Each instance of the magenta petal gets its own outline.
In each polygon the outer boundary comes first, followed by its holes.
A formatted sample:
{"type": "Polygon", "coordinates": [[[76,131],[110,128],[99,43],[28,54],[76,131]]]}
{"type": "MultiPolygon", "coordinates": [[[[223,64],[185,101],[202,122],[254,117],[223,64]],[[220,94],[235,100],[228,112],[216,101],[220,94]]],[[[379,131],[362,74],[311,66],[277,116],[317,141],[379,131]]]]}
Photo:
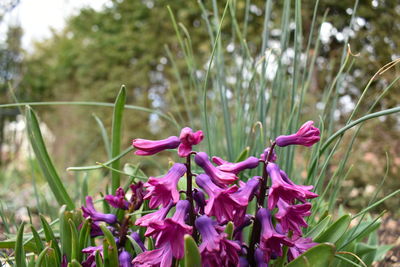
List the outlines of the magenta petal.
{"type": "Polygon", "coordinates": [[[315,123],[312,121],[307,121],[307,122],[303,124],[300,128],[297,133],[290,135],[284,135],[277,137],[275,141],[278,146],[282,147],[290,145],[296,145],[311,146],[320,140],[320,130],[312,125],[315,123]]]}
{"type": "Polygon", "coordinates": [[[181,157],[187,157],[190,153],[192,150],[192,146],[198,144],[202,141],[204,136],[202,131],[193,132],[192,128],[186,127],[184,128],[183,128],[180,134],[179,138],[181,142],[178,149],[178,155],[181,157]]]}
{"type": "Polygon", "coordinates": [[[207,154],[203,152],[198,152],[194,158],[197,165],[201,167],[205,172],[212,180],[214,183],[221,187],[224,187],[234,182],[239,178],[233,173],[224,172],[218,169],[209,161],[208,156],[207,154]]]}
{"type": "Polygon", "coordinates": [[[173,257],[172,252],[171,246],[167,244],[167,245],[151,251],[148,251],[141,253],[133,259],[132,263],[134,267],[153,267],[157,266],[162,267],[169,267],[171,266],[173,257]]]}
{"type": "Polygon", "coordinates": [[[173,203],[177,203],[179,199],[179,193],[177,189],[177,185],[179,180],[186,172],[186,166],[181,163],[175,163],[165,176],[160,178],[150,177],[147,183],[143,185],[148,189],[148,193],[145,195],[144,199],[150,199],[149,205],[152,210],[162,204],[164,207],[168,205],[171,200],[173,200],[173,203]]]}
{"type": "Polygon", "coordinates": [[[145,156],[152,155],[167,149],[173,149],[178,147],[180,143],[180,139],[176,136],[172,136],[162,140],[153,140],[139,139],[135,139],[132,141],[132,145],[138,150],[134,153],[137,155],[145,156]]]}
{"type": "Polygon", "coordinates": [[[86,218],[90,217],[93,221],[102,221],[111,224],[113,224],[117,222],[117,217],[113,214],[107,214],[101,213],[96,211],[94,207],[92,197],[88,196],[86,198],[86,207],[82,206],[81,208],[83,212],[83,216],[86,218]]]}
{"type": "Polygon", "coordinates": [[[228,172],[232,173],[237,174],[242,171],[246,169],[251,169],[256,168],[259,164],[259,159],[255,157],[250,157],[245,160],[240,162],[234,163],[227,162],[217,167],[220,170],[224,172],[228,172]]]}
{"type": "Polygon", "coordinates": [[[296,205],[291,205],[280,199],[277,204],[279,209],[278,213],[275,214],[275,218],[277,218],[280,222],[282,229],[286,234],[289,230],[293,230],[295,234],[301,235],[302,233],[301,227],[308,227],[308,225],[304,219],[304,217],[311,215],[310,208],[311,210],[311,203],[308,203],[296,205]]]}

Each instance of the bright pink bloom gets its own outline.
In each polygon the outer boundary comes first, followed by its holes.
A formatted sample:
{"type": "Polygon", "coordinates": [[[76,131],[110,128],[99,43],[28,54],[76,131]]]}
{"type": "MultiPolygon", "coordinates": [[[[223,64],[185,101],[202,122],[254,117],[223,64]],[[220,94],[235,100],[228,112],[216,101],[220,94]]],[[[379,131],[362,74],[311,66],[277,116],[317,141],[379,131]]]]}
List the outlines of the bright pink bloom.
{"type": "Polygon", "coordinates": [[[186,166],[181,163],[175,163],[165,176],[160,178],[150,177],[148,181],[143,185],[148,189],[148,193],[145,195],[144,199],[150,199],[149,206],[152,209],[154,209],[160,205],[167,206],[171,199],[173,203],[177,203],[179,199],[179,193],[177,189],[177,185],[180,178],[185,174],[186,170],[186,166]]]}
{"type": "Polygon", "coordinates": [[[117,217],[113,214],[106,214],[98,212],[96,210],[94,207],[92,197],[88,196],[86,196],[86,207],[82,206],[81,208],[83,212],[83,216],[86,218],[90,217],[93,221],[101,221],[105,222],[109,224],[113,224],[117,222],[117,217]]]}
{"type": "Polygon", "coordinates": [[[284,235],[277,232],[274,227],[271,220],[271,215],[269,211],[265,208],[261,208],[257,213],[257,218],[261,223],[262,227],[260,241],[260,249],[264,252],[265,262],[268,263],[271,258],[281,257],[283,254],[282,245],[293,246],[293,243],[284,235]]]}
{"type": "Polygon", "coordinates": [[[113,207],[118,208],[126,210],[129,208],[129,203],[126,199],[125,201],[125,193],[123,189],[124,188],[119,187],[116,191],[115,195],[107,195],[103,198],[113,207]]]}
{"type": "Polygon", "coordinates": [[[312,189],[312,186],[303,186],[295,185],[293,182],[289,183],[283,178],[279,168],[277,164],[273,163],[269,163],[267,166],[267,171],[272,181],[272,185],[269,190],[268,201],[268,207],[271,211],[275,206],[280,198],[288,203],[292,203],[296,199],[302,201],[306,199],[313,198],[317,197],[318,195],[312,192],[308,191],[308,190],[312,189]]]}
{"type": "Polygon", "coordinates": [[[197,165],[201,167],[205,172],[212,180],[214,183],[221,187],[225,187],[227,185],[231,184],[237,180],[238,178],[234,173],[230,173],[224,172],[216,168],[209,160],[208,155],[204,152],[198,152],[194,158],[197,165]]]}
{"type": "Polygon", "coordinates": [[[179,137],[181,143],[178,148],[178,155],[181,157],[187,157],[192,151],[192,146],[198,144],[203,140],[204,136],[202,131],[200,130],[196,132],[193,132],[192,128],[186,127],[182,129],[182,130],[179,137]]]}
{"type": "Polygon", "coordinates": [[[291,261],[299,256],[309,249],[319,244],[314,242],[313,242],[311,238],[304,238],[297,235],[295,235],[292,237],[292,241],[294,245],[295,246],[289,247],[288,254],[288,260],[291,261]]]}
{"type": "Polygon", "coordinates": [[[221,160],[220,162],[220,158],[216,159],[214,159],[215,157],[212,158],[212,159],[214,163],[217,162],[222,164],[215,164],[219,165],[217,168],[222,171],[225,172],[233,173],[237,175],[240,172],[246,169],[251,169],[256,168],[259,164],[259,159],[255,157],[250,157],[243,161],[235,163],[226,162],[226,160],[223,164],[221,160]]]}
{"type": "Polygon", "coordinates": [[[148,227],[146,231],[145,236],[149,236],[154,232],[154,228],[149,227],[150,223],[158,222],[164,220],[172,206],[173,206],[173,202],[171,200],[170,203],[166,206],[152,213],[150,213],[139,218],[135,221],[135,225],[138,225],[144,227],[148,227]]]}
{"type": "Polygon", "coordinates": [[[184,234],[192,234],[192,226],[185,224],[185,218],[188,213],[190,206],[189,201],[185,200],[179,200],[176,206],[176,210],[172,218],[167,218],[162,221],[155,222],[151,222],[149,226],[154,229],[152,235],[156,240],[155,245],[157,248],[162,247],[169,244],[172,250],[172,254],[175,258],[179,259],[183,258],[184,254],[184,234]]]}
{"type": "Polygon", "coordinates": [[[141,253],[133,259],[132,263],[134,267],[169,267],[172,265],[172,261],[173,257],[171,245],[169,244],[165,244],[165,245],[157,249],[150,251],[148,251],[141,253]]]}
{"type": "Polygon", "coordinates": [[[320,130],[312,125],[315,123],[312,121],[307,121],[307,122],[303,124],[300,128],[297,133],[290,135],[286,135],[278,136],[275,141],[278,146],[282,147],[290,145],[296,145],[311,146],[320,140],[320,130]]]}
{"type": "Polygon", "coordinates": [[[202,242],[199,248],[201,254],[202,262],[202,266],[210,267],[215,266],[237,266],[239,261],[239,257],[238,253],[240,250],[240,246],[236,242],[228,240],[226,233],[218,233],[214,227],[212,219],[204,215],[196,219],[195,225],[202,237],[202,242]]]}
{"type": "MultiPolygon", "coordinates": [[[[262,161],[266,161],[271,149],[270,147],[267,147],[261,155],[260,153],[260,158],[262,161]]],[[[274,150],[273,150],[271,155],[270,162],[276,162],[277,158],[277,156],[274,150]]]]}
{"type": "Polygon", "coordinates": [[[231,163],[219,157],[215,156],[214,157],[213,155],[212,160],[215,164],[219,166],[225,164],[227,164],[231,163]]]}
{"type": "Polygon", "coordinates": [[[180,143],[180,139],[175,136],[171,136],[167,138],[162,140],[153,140],[139,139],[135,139],[132,141],[132,145],[138,150],[134,153],[137,155],[143,156],[147,156],[152,155],[167,149],[174,149],[178,147],[180,143]]]}
{"type": "Polygon", "coordinates": [[[308,225],[304,219],[304,217],[311,215],[311,203],[308,203],[296,205],[291,205],[280,199],[277,204],[279,211],[275,214],[275,218],[279,220],[283,231],[286,233],[290,230],[293,230],[295,234],[301,235],[302,233],[301,227],[308,227],[308,225]]]}
{"type": "Polygon", "coordinates": [[[237,226],[244,219],[245,213],[248,203],[253,196],[258,186],[259,182],[258,178],[254,178],[248,181],[245,186],[239,189],[236,185],[224,189],[219,187],[213,183],[208,175],[204,174],[201,174],[196,177],[196,182],[207,194],[209,198],[205,207],[205,214],[211,216],[215,216],[218,222],[233,221],[237,226]]]}

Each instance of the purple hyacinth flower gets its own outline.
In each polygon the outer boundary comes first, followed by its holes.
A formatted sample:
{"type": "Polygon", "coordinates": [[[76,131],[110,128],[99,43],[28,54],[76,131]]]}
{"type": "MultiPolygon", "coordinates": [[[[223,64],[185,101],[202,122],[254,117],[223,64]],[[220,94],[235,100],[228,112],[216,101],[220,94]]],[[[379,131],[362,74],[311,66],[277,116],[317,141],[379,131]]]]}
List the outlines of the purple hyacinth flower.
{"type": "Polygon", "coordinates": [[[297,133],[290,135],[286,135],[278,136],[275,141],[278,146],[282,147],[290,145],[296,145],[311,146],[320,140],[320,130],[312,125],[315,123],[312,121],[307,121],[307,122],[303,124],[300,128],[297,133]]]}
{"type": "Polygon", "coordinates": [[[165,244],[165,245],[157,249],[150,251],[146,251],[140,254],[134,258],[132,262],[133,266],[134,267],[170,267],[172,264],[173,255],[172,254],[172,249],[170,244],[165,244]]]}
{"type": "Polygon", "coordinates": [[[181,141],[180,140],[177,136],[171,136],[167,138],[162,140],[154,140],[138,139],[134,139],[132,142],[133,147],[134,147],[138,150],[134,153],[137,155],[143,156],[147,156],[152,155],[167,149],[174,149],[178,147],[181,141]]]}
{"type": "Polygon", "coordinates": [[[215,156],[213,156],[212,159],[213,162],[218,166],[225,164],[228,164],[231,163],[219,157],[215,156]]]}
{"type": "Polygon", "coordinates": [[[237,266],[239,260],[239,256],[240,248],[239,244],[233,241],[227,240],[227,233],[218,233],[214,227],[214,224],[212,219],[204,215],[196,219],[195,225],[202,237],[202,242],[199,247],[200,252],[203,266],[237,266]]]}
{"type": "Polygon", "coordinates": [[[88,196],[86,196],[86,207],[82,206],[81,208],[83,212],[83,216],[86,218],[90,217],[93,221],[102,221],[111,224],[113,224],[117,222],[117,217],[113,214],[107,214],[101,213],[96,211],[94,207],[92,197],[88,196]]]}
{"type": "Polygon", "coordinates": [[[89,254],[84,262],[82,262],[82,266],[85,267],[96,267],[95,256],[95,255],[97,251],[99,252],[102,257],[103,253],[103,246],[101,245],[99,246],[92,246],[82,249],[82,253],[89,254]]]}
{"type": "Polygon", "coordinates": [[[263,251],[265,260],[268,263],[271,258],[275,258],[283,255],[282,246],[283,245],[289,246],[293,246],[293,243],[284,235],[277,232],[274,227],[271,220],[271,215],[269,211],[265,208],[261,208],[257,213],[257,218],[261,223],[262,228],[261,232],[260,243],[260,249],[263,251]]]}
{"type": "Polygon", "coordinates": [[[204,210],[206,203],[205,196],[203,192],[198,190],[195,187],[193,195],[193,199],[195,200],[196,204],[196,213],[198,213],[202,215],[204,215],[204,210]]]}
{"type": "Polygon", "coordinates": [[[178,148],[178,155],[181,157],[187,157],[192,151],[192,146],[198,144],[203,140],[204,136],[202,131],[201,130],[194,132],[191,128],[187,127],[186,127],[181,130],[181,132],[179,138],[181,143],[178,148]]]}
{"type": "Polygon", "coordinates": [[[162,204],[164,207],[168,205],[171,199],[173,203],[177,203],[179,199],[179,193],[177,189],[177,185],[179,180],[186,172],[186,166],[181,163],[175,163],[165,176],[160,178],[150,177],[148,181],[143,185],[148,189],[148,193],[145,195],[144,199],[150,199],[149,206],[152,210],[156,208],[162,204]]]}
{"type": "Polygon", "coordinates": [[[222,223],[228,221],[233,221],[236,212],[246,206],[247,206],[247,202],[241,203],[231,195],[238,190],[238,187],[235,185],[231,187],[223,189],[214,184],[209,176],[205,174],[201,174],[196,177],[196,183],[208,194],[209,198],[205,207],[205,213],[209,216],[215,216],[218,222],[222,223]]]}
{"type": "Polygon", "coordinates": [[[149,226],[154,229],[152,236],[156,238],[155,246],[158,248],[164,246],[165,244],[169,244],[172,250],[172,254],[175,258],[179,259],[183,258],[184,254],[184,234],[192,234],[192,226],[187,225],[185,222],[185,217],[187,216],[190,206],[189,201],[185,200],[179,200],[176,206],[176,210],[172,218],[167,218],[162,221],[154,222],[150,222],[149,226]]]}
{"type": "Polygon", "coordinates": [[[257,267],[268,267],[268,263],[265,260],[264,252],[259,248],[257,248],[254,253],[254,257],[257,265],[257,267]]]}
{"type": "Polygon", "coordinates": [[[304,219],[304,217],[311,215],[311,203],[308,203],[296,205],[291,205],[280,199],[277,204],[279,211],[275,214],[275,218],[279,220],[283,231],[286,233],[290,230],[293,230],[295,234],[301,235],[302,231],[300,227],[308,227],[308,225],[304,219]]]}
{"type": "Polygon", "coordinates": [[[251,169],[256,168],[259,164],[259,159],[251,156],[245,160],[240,162],[234,163],[227,162],[218,166],[217,168],[222,171],[225,172],[233,173],[237,175],[240,172],[246,169],[251,169]]]}
{"type": "Polygon", "coordinates": [[[296,258],[309,249],[319,244],[314,242],[313,242],[311,238],[304,238],[297,235],[293,235],[292,240],[295,246],[289,247],[288,254],[288,260],[291,261],[296,258]]]}
{"type": "MultiPolygon", "coordinates": [[[[261,155],[260,153],[260,158],[262,161],[266,161],[271,149],[270,147],[267,147],[261,155]]],[[[273,149],[271,156],[269,157],[271,157],[269,162],[276,162],[277,158],[277,156],[274,150],[273,149]]]]}
{"type": "Polygon", "coordinates": [[[296,185],[293,183],[289,183],[285,181],[282,177],[280,170],[277,164],[273,163],[269,163],[267,166],[267,171],[272,181],[272,185],[269,190],[268,201],[268,207],[271,211],[275,206],[280,198],[288,203],[292,203],[296,199],[302,201],[309,198],[314,198],[318,196],[318,195],[307,190],[313,188],[308,186],[307,187],[296,185]]]}
{"type": "Polygon", "coordinates": [[[124,188],[119,187],[116,191],[115,195],[106,195],[104,198],[112,207],[127,210],[129,207],[129,203],[125,198],[125,191],[122,189],[124,188]]]}
{"type": "Polygon", "coordinates": [[[309,191],[313,189],[313,187],[312,185],[306,186],[308,185],[297,185],[293,183],[294,182],[290,180],[287,175],[283,170],[280,170],[280,174],[282,179],[287,183],[303,190],[304,195],[303,197],[299,197],[298,200],[304,203],[306,202],[306,199],[309,199],[318,197],[318,193],[317,195],[316,193],[309,191]]]}
{"type": "Polygon", "coordinates": [[[67,256],[64,254],[62,258],[61,265],[59,266],[64,267],[68,267],[68,263],[67,256]]]}
{"type": "Polygon", "coordinates": [[[197,165],[201,167],[205,172],[206,174],[210,176],[210,177],[214,183],[221,187],[224,187],[235,182],[238,178],[234,173],[230,173],[224,172],[216,168],[209,160],[208,155],[204,152],[198,152],[194,158],[197,165]]]}
{"type": "Polygon", "coordinates": [[[150,213],[139,218],[135,221],[135,225],[136,225],[144,227],[148,227],[146,231],[145,235],[148,236],[152,234],[154,230],[153,228],[149,227],[150,223],[164,220],[172,206],[173,206],[173,202],[171,200],[170,202],[166,207],[162,208],[157,211],[150,213]]]}
{"type": "Polygon", "coordinates": [[[127,251],[123,250],[122,249],[122,253],[121,251],[118,258],[119,260],[119,267],[130,267],[132,266],[131,262],[132,258],[130,254],[127,251]]]}
{"type": "Polygon", "coordinates": [[[243,221],[239,224],[236,224],[234,230],[233,235],[233,239],[239,241],[241,244],[243,241],[243,229],[248,226],[252,224],[252,222],[251,215],[247,214],[246,214],[242,220],[243,221]]]}
{"type": "Polygon", "coordinates": [[[141,239],[138,233],[137,232],[133,232],[129,235],[135,240],[135,242],[138,244],[142,251],[146,251],[147,249],[145,248],[144,244],[141,239]]]}

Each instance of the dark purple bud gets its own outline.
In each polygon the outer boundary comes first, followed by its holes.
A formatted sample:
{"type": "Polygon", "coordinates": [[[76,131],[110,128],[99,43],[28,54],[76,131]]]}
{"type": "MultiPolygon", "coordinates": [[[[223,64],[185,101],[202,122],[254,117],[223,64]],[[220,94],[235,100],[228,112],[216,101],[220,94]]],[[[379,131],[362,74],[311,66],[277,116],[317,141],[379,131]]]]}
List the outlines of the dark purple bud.
{"type": "Polygon", "coordinates": [[[196,212],[197,212],[202,215],[204,214],[204,208],[206,204],[205,196],[203,192],[196,189],[194,189],[193,197],[196,203],[196,212]]]}
{"type": "Polygon", "coordinates": [[[122,251],[119,255],[119,267],[129,267],[133,266],[131,264],[132,257],[131,256],[127,251],[123,250],[122,251]]]}
{"type": "Polygon", "coordinates": [[[257,267],[268,267],[268,263],[265,261],[265,257],[263,251],[259,248],[256,249],[254,254],[256,263],[257,263],[257,267]]]}
{"type": "Polygon", "coordinates": [[[125,193],[123,189],[124,188],[119,187],[116,191],[115,195],[106,195],[104,199],[113,207],[116,208],[118,208],[126,210],[129,208],[129,203],[126,199],[125,201],[125,193]]]}
{"type": "Polygon", "coordinates": [[[62,258],[61,265],[61,267],[68,267],[68,263],[67,256],[64,254],[62,258]]]}
{"type": "MultiPolygon", "coordinates": [[[[267,147],[261,155],[260,153],[260,158],[262,161],[266,161],[269,154],[270,154],[271,148],[269,147],[267,147]]],[[[276,162],[277,158],[277,156],[274,150],[273,150],[271,155],[270,158],[269,162],[276,162]]]]}
{"type": "Polygon", "coordinates": [[[133,205],[134,209],[134,210],[138,210],[142,204],[144,200],[144,195],[145,197],[146,192],[144,188],[144,184],[140,181],[138,182],[130,185],[130,187],[132,194],[130,199],[130,203],[133,205]]]}
{"type": "Polygon", "coordinates": [[[152,155],[167,149],[174,149],[178,147],[180,143],[180,139],[176,136],[172,136],[162,140],[154,140],[138,139],[134,139],[132,142],[133,147],[134,147],[138,150],[134,153],[137,155],[144,156],[152,155]]]}
{"type": "Polygon", "coordinates": [[[315,123],[312,121],[307,121],[307,122],[303,124],[300,128],[297,133],[290,135],[284,135],[277,137],[275,141],[278,146],[282,147],[290,145],[296,145],[311,146],[320,140],[320,130],[312,125],[315,123]]]}
{"type": "Polygon", "coordinates": [[[129,235],[132,237],[142,250],[142,251],[146,251],[147,250],[144,245],[144,244],[140,238],[139,234],[137,232],[133,232],[129,235]]]}

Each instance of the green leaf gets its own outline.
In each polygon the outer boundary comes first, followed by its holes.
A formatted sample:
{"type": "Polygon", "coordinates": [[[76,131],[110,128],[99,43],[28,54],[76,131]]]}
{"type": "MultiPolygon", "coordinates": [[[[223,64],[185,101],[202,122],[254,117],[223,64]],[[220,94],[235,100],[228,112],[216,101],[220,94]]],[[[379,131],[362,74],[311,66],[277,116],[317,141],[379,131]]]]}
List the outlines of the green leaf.
{"type": "Polygon", "coordinates": [[[72,220],[73,219],[69,219],[68,222],[70,228],[71,236],[71,260],[78,259],[78,256],[80,252],[79,250],[78,237],[78,233],[75,225],[72,220]]]}
{"type": "Polygon", "coordinates": [[[319,235],[316,237],[314,241],[318,243],[327,242],[334,243],[339,240],[341,236],[345,233],[349,225],[351,220],[351,216],[348,214],[341,217],[324,231],[319,235]]]}
{"type": "Polygon", "coordinates": [[[250,151],[250,147],[247,146],[246,148],[242,150],[242,151],[238,156],[235,161],[235,162],[239,162],[244,160],[248,158],[249,156],[250,151]]]}
{"type": "MultiPolygon", "coordinates": [[[[103,253],[106,253],[106,250],[108,250],[107,253],[109,260],[109,264],[110,262],[111,266],[118,266],[118,249],[113,235],[110,231],[104,224],[100,224],[100,227],[105,237],[108,244],[107,246],[103,246],[103,253]]],[[[106,266],[108,265],[106,264],[105,264],[106,266]]]]}
{"type": "Polygon", "coordinates": [[[90,237],[90,229],[91,231],[90,222],[91,221],[90,219],[86,219],[84,222],[82,227],[79,232],[79,240],[78,244],[79,246],[78,253],[78,261],[82,261],[83,255],[81,251],[86,247],[87,247],[90,237]]]}
{"type": "Polygon", "coordinates": [[[38,120],[34,111],[28,106],[26,108],[26,113],[27,129],[30,142],[44,177],[46,180],[56,199],[60,205],[65,204],[71,210],[75,208],[74,204],[67,192],[55,168],[47,151],[40,129],[38,120]]]}
{"type": "Polygon", "coordinates": [[[47,265],[45,265],[46,257],[47,253],[50,248],[48,247],[46,247],[39,255],[35,265],[35,267],[42,267],[47,265]]]}
{"type": "Polygon", "coordinates": [[[51,248],[53,248],[55,252],[56,257],[58,262],[61,262],[61,252],[54,234],[51,228],[51,227],[43,216],[44,215],[39,215],[45,235],[47,243],[48,242],[52,241],[50,242],[52,243],[51,248]]]}
{"type": "Polygon", "coordinates": [[[184,239],[185,245],[184,266],[187,267],[201,267],[201,259],[199,250],[196,243],[193,238],[189,235],[185,235],[184,239]]]}
{"type": "Polygon", "coordinates": [[[378,247],[376,253],[374,260],[375,261],[379,261],[383,260],[388,251],[392,249],[395,246],[393,245],[382,245],[378,247]]]}
{"type": "MultiPolygon", "coordinates": [[[[122,120],[124,108],[126,100],[126,91],[125,86],[122,86],[116,99],[114,108],[112,126],[111,153],[111,157],[113,158],[119,155],[121,147],[122,127],[122,120]]],[[[115,192],[120,185],[120,174],[113,171],[112,174],[112,192],[115,192]]],[[[111,165],[112,168],[120,170],[120,161],[116,159],[111,165]]]]}
{"type": "Polygon", "coordinates": [[[40,254],[39,253],[44,249],[44,246],[40,237],[38,233],[33,226],[30,226],[31,230],[36,247],[36,253],[40,254]]]}
{"type": "Polygon", "coordinates": [[[104,265],[103,261],[100,255],[100,252],[98,251],[95,252],[95,257],[96,267],[103,267],[104,265]]]}
{"type": "Polygon", "coordinates": [[[228,234],[227,238],[230,240],[232,240],[234,228],[234,225],[230,220],[226,226],[225,230],[225,234],[226,233],[228,234]]]}
{"type": "Polygon", "coordinates": [[[66,206],[64,205],[60,208],[59,215],[59,224],[60,240],[61,250],[64,255],[66,255],[68,260],[72,259],[71,258],[71,251],[72,245],[71,234],[71,230],[68,221],[71,217],[70,213],[66,210],[66,206]]]}
{"type": "Polygon", "coordinates": [[[141,248],[137,243],[136,240],[135,240],[129,235],[126,236],[132,245],[136,254],[137,255],[138,255],[143,252],[141,248]]]}
{"type": "Polygon", "coordinates": [[[324,243],[316,246],[310,249],[289,263],[286,267],[328,267],[333,261],[336,249],[334,245],[328,243],[324,243]]]}
{"type": "Polygon", "coordinates": [[[314,226],[310,228],[309,232],[304,236],[306,237],[314,238],[317,236],[321,234],[321,232],[325,230],[331,219],[331,215],[329,215],[324,218],[324,219],[319,222],[314,226]]]}
{"type": "Polygon", "coordinates": [[[23,243],[23,239],[24,229],[25,223],[23,222],[19,228],[18,230],[16,243],[15,244],[15,261],[16,267],[26,267],[26,258],[23,243]]]}
{"type": "Polygon", "coordinates": [[[108,158],[112,158],[111,153],[111,147],[109,139],[106,128],[105,127],[103,123],[99,117],[94,114],[93,115],[93,116],[97,123],[100,129],[101,135],[104,143],[105,149],[107,153],[108,158]]]}
{"type": "Polygon", "coordinates": [[[71,263],[68,264],[68,267],[82,267],[82,265],[75,259],[74,258],[71,262],[71,263]]]}

